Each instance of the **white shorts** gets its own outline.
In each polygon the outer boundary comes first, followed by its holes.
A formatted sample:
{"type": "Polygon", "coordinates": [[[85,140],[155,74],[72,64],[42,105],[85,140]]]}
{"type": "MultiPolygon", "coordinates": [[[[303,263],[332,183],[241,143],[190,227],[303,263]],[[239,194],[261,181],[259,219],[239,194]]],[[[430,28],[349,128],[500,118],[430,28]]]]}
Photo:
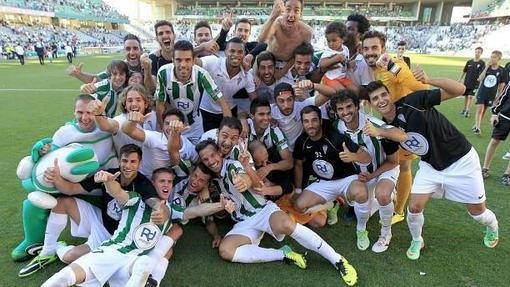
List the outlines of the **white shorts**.
{"type": "Polygon", "coordinates": [[[385,179],[391,181],[395,186],[399,175],[399,171],[400,171],[398,164],[396,167],[390,170],[386,171],[381,174],[376,178],[374,178],[368,182],[368,187],[369,191],[374,191],[374,190],[376,186],[379,181],[385,179]]]}
{"type": "Polygon", "coordinates": [[[481,172],[481,168],[478,155],[473,147],[469,152],[447,168],[441,171],[436,170],[429,164],[423,161],[419,161],[419,169],[416,174],[412,188],[411,194],[429,194],[434,193],[433,198],[445,198],[457,202],[469,204],[477,204],[486,202],[484,184],[481,172]]]}
{"type": "Polygon", "coordinates": [[[304,189],[314,193],[324,198],[326,202],[335,200],[337,196],[341,196],[351,205],[353,204],[348,201],[347,195],[347,191],[350,185],[353,181],[358,179],[358,175],[352,175],[347,177],[339,179],[333,180],[325,180],[321,179],[314,182],[304,189]]]}
{"type": "Polygon", "coordinates": [[[102,219],[102,214],[101,210],[97,207],[83,200],[78,198],[74,198],[75,201],[78,207],[80,218],[80,223],[78,224],[71,219],[71,236],[77,237],[88,238],[86,243],[90,248],[92,250],[99,246],[103,242],[111,238],[112,236],[104,226],[102,219]]]}
{"type": "Polygon", "coordinates": [[[110,287],[119,286],[125,286],[130,277],[129,272],[131,266],[138,257],[139,256],[124,254],[119,252],[115,249],[104,246],[97,248],[91,252],[79,258],[72,263],[79,265],[86,273],[85,281],[80,284],[76,284],[79,286],[103,286],[108,280],[110,287]]]}
{"type": "Polygon", "coordinates": [[[274,202],[268,201],[265,207],[253,216],[241,222],[237,222],[229,232],[224,236],[235,235],[241,235],[247,237],[251,240],[252,244],[258,245],[260,242],[264,233],[268,233],[278,241],[282,241],[286,235],[280,234],[274,234],[270,226],[270,217],[273,213],[281,210],[274,202]]]}

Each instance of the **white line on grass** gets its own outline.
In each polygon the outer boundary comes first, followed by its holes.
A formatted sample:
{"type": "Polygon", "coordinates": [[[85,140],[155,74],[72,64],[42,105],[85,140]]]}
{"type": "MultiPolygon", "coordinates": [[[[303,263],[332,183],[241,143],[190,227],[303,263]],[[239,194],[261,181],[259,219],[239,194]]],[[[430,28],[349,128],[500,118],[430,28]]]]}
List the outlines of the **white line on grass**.
{"type": "Polygon", "coordinates": [[[76,92],[80,90],[76,89],[12,89],[9,88],[5,89],[0,89],[0,92],[40,92],[38,91],[45,92],[76,92]]]}

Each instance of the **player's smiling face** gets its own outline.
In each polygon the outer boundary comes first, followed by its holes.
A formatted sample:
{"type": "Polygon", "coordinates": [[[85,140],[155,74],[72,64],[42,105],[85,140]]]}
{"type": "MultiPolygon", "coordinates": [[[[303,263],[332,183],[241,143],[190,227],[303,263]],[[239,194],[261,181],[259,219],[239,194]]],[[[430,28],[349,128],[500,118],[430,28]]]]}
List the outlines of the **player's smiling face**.
{"type": "Polygon", "coordinates": [[[240,38],[244,43],[248,42],[251,32],[251,25],[247,23],[241,23],[243,22],[236,24],[235,32],[235,36],[240,38]]]}
{"type": "Polygon", "coordinates": [[[370,104],[375,107],[378,111],[380,113],[387,119],[390,120],[392,119],[391,114],[392,116],[395,110],[395,106],[391,101],[391,97],[388,91],[383,87],[381,87],[370,93],[369,96],[370,104]]]}
{"type": "Polygon", "coordinates": [[[304,76],[310,71],[310,67],[312,63],[312,55],[302,55],[296,54],[295,56],[294,67],[296,71],[299,76],[304,76]]]}
{"type": "Polygon", "coordinates": [[[322,131],[321,126],[321,120],[320,115],[319,115],[315,112],[311,112],[307,113],[302,114],[302,122],[305,133],[312,138],[316,138],[320,136],[322,131]]]}
{"type": "Polygon", "coordinates": [[[326,35],[327,43],[328,47],[333,50],[337,51],[341,51],[341,50],[343,43],[343,39],[336,33],[330,33],[326,35]]]}
{"type": "Polygon", "coordinates": [[[350,98],[348,100],[336,104],[336,113],[341,120],[343,121],[347,124],[358,121],[358,109],[350,98]]]}
{"type": "Polygon", "coordinates": [[[76,122],[82,131],[91,131],[95,128],[95,124],[94,115],[88,110],[88,106],[90,102],[91,101],[78,100],[77,102],[76,100],[74,114],[76,122]]]}
{"type": "Polygon", "coordinates": [[[139,42],[133,39],[129,39],[124,42],[124,47],[126,59],[128,61],[128,65],[131,67],[139,67],[140,65],[140,57],[142,53],[142,50],[139,42]]]}
{"type": "Polygon", "coordinates": [[[264,83],[265,84],[269,86],[269,85],[273,84],[275,80],[274,76],[275,70],[275,66],[273,61],[271,60],[263,60],[265,61],[261,61],[258,68],[258,72],[259,76],[264,83]]]}
{"type": "Polygon", "coordinates": [[[288,116],[293,112],[295,100],[294,96],[291,91],[285,91],[281,93],[276,97],[275,101],[277,106],[280,111],[284,116],[288,116]]]}
{"type": "Polygon", "coordinates": [[[127,79],[127,75],[122,71],[120,71],[117,69],[113,69],[111,73],[110,77],[112,84],[113,89],[116,91],[118,91],[123,88],[125,84],[127,79]]]}
{"type": "Polygon", "coordinates": [[[137,72],[133,72],[129,78],[128,83],[128,85],[137,84],[142,84],[143,86],[143,77],[141,73],[137,72]]]}
{"type": "Polygon", "coordinates": [[[289,0],[285,2],[285,9],[283,14],[284,26],[284,27],[289,28],[294,28],[297,24],[300,19],[301,19],[302,9],[303,8],[300,1],[296,0],[289,0]]]}
{"type": "Polygon", "coordinates": [[[245,53],[244,49],[244,45],[240,43],[229,43],[227,47],[225,52],[227,60],[227,64],[233,67],[239,67],[241,64],[244,57],[244,53],[245,53]]]}
{"type": "Polygon", "coordinates": [[[238,145],[239,143],[240,131],[237,129],[231,128],[227,126],[223,126],[220,131],[219,129],[218,132],[218,145],[220,149],[221,154],[225,156],[229,154],[230,154],[231,151],[234,145],[238,145]]]}
{"type": "Polygon", "coordinates": [[[130,90],[127,94],[126,96],[126,100],[125,107],[128,112],[131,112],[136,111],[145,114],[145,112],[148,106],[148,104],[143,96],[140,92],[134,90],[130,90]]]}
{"type": "Polygon", "coordinates": [[[157,192],[159,198],[163,200],[168,200],[172,190],[174,176],[172,173],[168,172],[160,172],[155,175],[154,181],[153,179],[153,184],[157,192]]]}
{"type": "Polygon", "coordinates": [[[193,64],[194,59],[192,51],[186,50],[187,51],[178,50],[174,52],[173,60],[174,64],[174,71],[178,81],[185,82],[189,80],[191,76],[193,64]]]}
{"type": "Polygon", "coordinates": [[[199,152],[199,156],[202,162],[212,171],[216,173],[220,173],[223,163],[223,159],[219,151],[218,151],[211,145],[209,145],[203,149],[199,152]]]}
{"type": "Polygon", "coordinates": [[[162,25],[164,26],[159,26],[156,30],[156,32],[157,40],[161,48],[162,49],[166,52],[171,52],[174,44],[175,39],[175,35],[173,32],[171,27],[167,25],[162,25]]]}
{"type": "Polygon", "coordinates": [[[200,168],[196,167],[195,167],[191,173],[188,185],[188,190],[193,193],[197,193],[201,191],[205,188],[206,188],[211,177],[209,174],[203,172],[200,168]]]}
{"type": "Polygon", "coordinates": [[[137,175],[138,170],[141,165],[141,159],[136,152],[132,152],[128,154],[125,153],[121,155],[119,166],[120,166],[121,175],[123,179],[124,180],[128,182],[132,181],[137,175]]]}
{"type": "Polygon", "coordinates": [[[374,38],[368,38],[363,41],[362,45],[363,55],[369,67],[376,67],[376,63],[379,58],[385,51],[383,47],[380,39],[376,37],[372,37],[374,38]]]}
{"type": "Polygon", "coordinates": [[[198,28],[195,32],[195,41],[197,45],[199,45],[205,42],[207,42],[211,40],[212,39],[211,30],[207,27],[200,27],[202,28],[198,28]]]}
{"type": "Polygon", "coordinates": [[[266,106],[261,106],[256,109],[255,114],[252,115],[253,122],[256,130],[264,130],[268,128],[272,119],[270,107],[266,106]]]}

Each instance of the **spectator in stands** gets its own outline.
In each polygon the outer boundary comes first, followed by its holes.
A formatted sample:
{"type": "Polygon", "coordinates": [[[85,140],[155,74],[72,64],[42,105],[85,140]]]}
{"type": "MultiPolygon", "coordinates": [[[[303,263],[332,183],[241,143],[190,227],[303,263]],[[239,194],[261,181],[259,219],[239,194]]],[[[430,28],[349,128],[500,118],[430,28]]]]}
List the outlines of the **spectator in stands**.
{"type": "Polygon", "coordinates": [[[23,66],[25,65],[25,61],[24,57],[25,51],[23,46],[22,46],[19,42],[15,48],[15,51],[17,56],[19,60],[21,65],[23,66]]]}
{"type": "Polygon", "coordinates": [[[411,62],[409,57],[405,56],[404,55],[404,54],[406,50],[406,42],[404,41],[399,41],[397,47],[397,58],[405,62],[410,69],[411,67],[411,62]]]}

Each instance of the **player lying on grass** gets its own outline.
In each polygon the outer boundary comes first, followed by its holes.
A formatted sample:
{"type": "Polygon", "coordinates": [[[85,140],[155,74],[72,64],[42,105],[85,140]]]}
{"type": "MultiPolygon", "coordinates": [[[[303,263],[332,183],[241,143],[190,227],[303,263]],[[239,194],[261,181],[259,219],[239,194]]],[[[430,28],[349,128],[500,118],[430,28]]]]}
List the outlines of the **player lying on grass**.
{"type": "Polygon", "coordinates": [[[335,251],[332,247],[313,231],[291,220],[289,216],[270,201],[252,190],[261,186],[259,181],[253,181],[257,176],[253,169],[249,166],[247,155],[242,155],[241,162],[232,160],[224,159],[217,144],[210,139],[199,143],[196,148],[202,162],[217,176],[214,180],[218,182],[224,196],[235,202],[236,208],[232,213],[232,219],[237,222],[224,238],[220,245],[220,256],[227,261],[243,263],[251,263],[287,260],[302,268],[306,268],[306,260],[302,255],[292,251],[287,245],[280,249],[264,248],[258,246],[264,233],[268,233],[280,242],[286,235],[290,236],[305,248],[315,251],[330,262],[340,274],[343,280],[349,285],[354,285],[357,281],[357,273],[347,260],[335,251]]]}
{"type": "Polygon", "coordinates": [[[394,103],[391,100],[391,94],[383,83],[378,81],[372,82],[367,86],[370,103],[383,116],[383,120],[395,128],[378,128],[368,123],[364,128],[364,132],[371,136],[387,138],[399,142],[402,147],[411,152],[420,156],[419,168],[415,177],[408,208],[407,221],[412,237],[412,241],[407,253],[407,257],[412,260],[419,259],[420,251],[424,246],[424,241],[422,237],[422,230],[424,223],[423,211],[431,196],[440,197],[465,204],[469,213],[473,219],[486,227],[485,234],[483,241],[485,246],[492,248],[498,244],[498,222],[494,213],[486,207],[485,191],[478,154],[462,133],[433,107],[444,101],[463,94],[465,90],[465,86],[455,81],[442,78],[430,78],[420,69],[414,72],[414,76],[425,84],[429,84],[440,88],[414,92],[394,103]]]}

